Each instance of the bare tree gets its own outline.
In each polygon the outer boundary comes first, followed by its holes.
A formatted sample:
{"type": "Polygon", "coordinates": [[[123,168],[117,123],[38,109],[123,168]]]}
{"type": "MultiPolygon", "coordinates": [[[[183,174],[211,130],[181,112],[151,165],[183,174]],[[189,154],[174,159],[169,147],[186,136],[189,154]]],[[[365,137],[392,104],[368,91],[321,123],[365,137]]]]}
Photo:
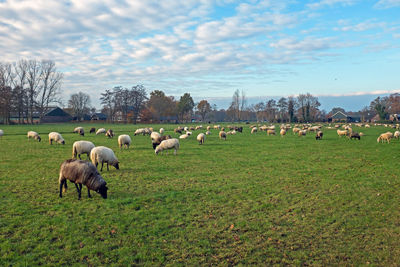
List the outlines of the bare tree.
{"type": "Polygon", "coordinates": [[[14,96],[16,110],[18,114],[18,123],[20,123],[24,121],[24,117],[25,117],[27,117],[26,104],[27,97],[25,89],[27,73],[28,63],[26,60],[21,60],[19,61],[14,63],[13,66],[14,71],[15,75],[14,84],[13,96],[14,96]],[[25,116],[24,115],[26,112],[25,116]]]}
{"type": "Polygon", "coordinates": [[[144,107],[146,99],[147,100],[148,99],[145,87],[142,85],[135,85],[137,86],[133,86],[130,92],[131,98],[131,102],[133,114],[132,119],[133,123],[136,124],[139,115],[144,107]]]}
{"type": "Polygon", "coordinates": [[[40,74],[41,70],[41,67],[39,62],[35,60],[31,60],[27,62],[27,86],[28,84],[27,91],[28,103],[29,117],[30,123],[33,124],[33,114],[35,109],[36,99],[38,92],[40,88],[41,78],[40,74]]]}
{"type": "Polygon", "coordinates": [[[40,114],[40,120],[44,116],[50,104],[57,103],[61,102],[58,96],[62,81],[63,77],[63,74],[57,71],[54,61],[48,60],[43,60],[41,63],[41,73],[40,75],[42,83],[40,87],[40,91],[38,92],[37,107],[40,114]]]}
{"type": "Polygon", "coordinates": [[[242,89],[242,95],[240,95],[240,91],[237,89],[234,93],[232,97],[232,101],[230,106],[227,111],[230,115],[228,116],[232,118],[232,120],[236,120],[240,121],[241,119],[241,115],[242,111],[244,111],[246,107],[246,97],[244,92],[242,89]]]}
{"type": "Polygon", "coordinates": [[[72,109],[74,117],[75,116],[76,116],[78,121],[82,120],[83,116],[90,111],[91,106],[90,105],[90,97],[89,95],[82,92],[80,92],[76,94],[72,94],[68,102],[68,106],[72,109]]]}

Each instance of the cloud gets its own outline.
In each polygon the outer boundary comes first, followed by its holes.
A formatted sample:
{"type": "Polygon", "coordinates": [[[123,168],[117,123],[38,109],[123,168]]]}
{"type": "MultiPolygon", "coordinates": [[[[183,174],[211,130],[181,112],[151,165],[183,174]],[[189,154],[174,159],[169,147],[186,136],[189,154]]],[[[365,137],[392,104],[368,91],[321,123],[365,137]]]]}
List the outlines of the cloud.
{"type": "Polygon", "coordinates": [[[387,9],[389,8],[400,7],[400,0],[381,0],[377,2],[374,7],[380,9],[387,9]]]}
{"type": "Polygon", "coordinates": [[[345,6],[349,6],[353,5],[359,1],[357,0],[322,0],[317,2],[309,4],[307,6],[312,9],[318,9],[327,6],[331,7],[337,5],[345,6]]]}
{"type": "Polygon", "coordinates": [[[347,21],[338,21],[340,22],[338,23],[343,25],[339,27],[335,27],[334,30],[341,31],[349,31],[360,32],[375,29],[384,29],[387,25],[387,23],[383,22],[377,22],[373,20],[370,20],[363,22],[353,25],[348,25],[351,23],[347,21]]]}

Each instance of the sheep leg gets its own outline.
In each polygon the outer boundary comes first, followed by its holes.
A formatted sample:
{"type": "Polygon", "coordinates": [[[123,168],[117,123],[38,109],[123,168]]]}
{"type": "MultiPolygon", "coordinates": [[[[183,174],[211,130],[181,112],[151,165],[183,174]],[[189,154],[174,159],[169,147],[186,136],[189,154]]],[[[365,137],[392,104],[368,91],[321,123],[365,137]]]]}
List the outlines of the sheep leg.
{"type": "Polygon", "coordinates": [[[79,159],[81,160],[81,154],[78,154],[79,159]]]}
{"type": "Polygon", "coordinates": [[[64,183],[66,183],[66,180],[63,180],[60,184],[60,186],[59,191],[60,189],[59,193],[59,197],[62,198],[62,188],[64,183]]]}
{"type": "Polygon", "coordinates": [[[78,198],[80,201],[81,197],[81,192],[78,186],[79,185],[75,183],[76,188],[78,193],[78,198]]]}
{"type": "MultiPolygon", "coordinates": [[[[101,168],[101,172],[103,168],[103,163],[105,162],[102,162],[101,168]]],[[[97,166],[97,165],[96,164],[96,166],[97,166]]]]}
{"type": "Polygon", "coordinates": [[[91,198],[90,189],[88,188],[87,187],[88,191],[88,197],[91,198]]]}

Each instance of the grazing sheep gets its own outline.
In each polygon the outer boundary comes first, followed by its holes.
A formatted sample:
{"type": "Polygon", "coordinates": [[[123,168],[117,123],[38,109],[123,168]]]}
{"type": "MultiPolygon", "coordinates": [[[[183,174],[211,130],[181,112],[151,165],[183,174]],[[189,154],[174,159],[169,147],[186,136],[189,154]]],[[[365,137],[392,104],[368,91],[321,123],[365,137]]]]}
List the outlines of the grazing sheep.
{"type": "Polygon", "coordinates": [[[298,133],[301,129],[297,127],[295,127],[292,129],[293,133],[294,134],[298,133]]]}
{"type": "Polygon", "coordinates": [[[61,135],[57,132],[52,132],[48,134],[49,138],[49,142],[51,146],[52,144],[53,140],[54,141],[60,144],[65,144],[65,141],[61,135]]]}
{"type": "Polygon", "coordinates": [[[111,129],[107,130],[107,131],[105,135],[109,138],[113,138],[115,135],[112,129],[111,129]]]}
{"type": "Polygon", "coordinates": [[[76,127],[73,132],[76,133],[77,133],[82,136],[84,136],[84,131],[83,127],[76,127]]]}
{"type": "Polygon", "coordinates": [[[188,131],[185,133],[190,136],[191,134],[192,136],[192,132],[188,131]]]}
{"type": "Polygon", "coordinates": [[[129,135],[120,135],[118,138],[118,144],[120,149],[124,148],[122,147],[125,146],[128,150],[131,143],[131,139],[129,135]]]}
{"type": "Polygon", "coordinates": [[[4,135],[4,131],[0,129],[0,138],[4,135]]]}
{"type": "Polygon", "coordinates": [[[317,131],[316,135],[315,139],[316,137],[316,140],[321,140],[323,136],[323,132],[321,131],[317,131]]]}
{"type": "Polygon", "coordinates": [[[186,132],[190,130],[189,129],[186,125],[183,130],[186,132]]]}
{"type": "Polygon", "coordinates": [[[162,135],[159,139],[158,137],[158,141],[153,142],[153,149],[155,149],[162,141],[167,140],[172,138],[171,135],[167,135],[163,136],[162,135]]]}
{"type": "Polygon", "coordinates": [[[182,134],[182,128],[181,130],[179,126],[178,128],[175,128],[174,131],[176,133],[182,134]]]}
{"type": "Polygon", "coordinates": [[[214,125],[214,127],[213,125],[214,129],[220,129],[221,126],[219,125],[214,125]]]}
{"type": "Polygon", "coordinates": [[[190,127],[189,128],[190,131],[194,131],[195,129],[196,128],[192,126],[190,127]]]}
{"type": "Polygon", "coordinates": [[[267,132],[268,137],[270,135],[275,135],[276,133],[274,129],[268,129],[267,132]]]}
{"type": "Polygon", "coordinates": [[[300,130],[299,129],[298,134],[299,137],[304,136],[307,134],[307,130],[300,130]]]}
{"type": "Polygon", "coordinates": [[[350,139],[356,139],[360,140],[360,134],[357,132],[349,132],[348,137],[350,139]]]}
{"type": "Polygon", "coordinates": [[[164,132],[164,128],[160,128],[159,133],[162,135],[164,132]]]}
{"type": "MultiPolygon", "coordinates": [[[[156,148],[155,151],[156,156],[159,152],[165,151],[163,150],[175,149],[174,154],[176,155],[180,145],[179,144],[179,140],[175,138],[172,138],[170,139],[162,141],[156,148]]],[[[166,152],[167,154],[167,151],[166,152]]]]}
{"type": "Polygon", "coordinates": [[[180,139],[186,139],[190,136],[187,134],[182,134],[184,135],[180,135],[179,138],[180,139]]]}
{"type": "Polygon", "coordinates": [[[370,126],[371,125],[367,124],[363,127],[368,128],[370,128],[370,126]]]}
{"type": "Polygon", "coordinates": [[[280,131],[281,138],[282,137],[286,134],[286,129],[284,128],[283,127],[280,131]]]}
{"type": "Polygon", "coordinates": [[[200,133],[199,135],[198,133],[197,140],[197,142],[198,140],[200,145],[204,144],[205,138],[205,134],[204,133],[200,133]]]}
{"type": "Polygon", "coordinates": [[[97,169],[98,164],[101,163],[101,170],[102,172],[104,162],[105,163],[107,163],[107,171],[109,171],[109,163],[117,169],[119,169],[119,162],[114,153],[113,150],[107,147],[102,146],[98,146],[98,147],[93,148],[90,154],[90,157],[92,162],[96,167],[97,169]]]}
{"type": "Polygon", "coordinates": [[[197,126],[196,125],[195,130],[199,130],[203,128],[203,126],[201,124],[200,126],[197,126]]]}
{"type": "Polygon", "coordinates": [[[395,131],[394,136],[394,138],[399,139],[400,135],[400,131],[395,131]]]}
{"type": "Polygon", "coordinates": [[[211,133],[212,132],[208,131],[207,130],[206,135],[211,135],[211,133]]]}
{"type": "Polygon", "coordinates": [[[207,126],[207,130],[208,132],[211,128],[211,126],[207,126]]]}
{"type": "Polygon", "coordinates": [[[348,132],[347,130],[339,130],[338,128],[337,133],[339,137],[344,136],[345,136],[349,133],[348,132]]]}
{"type": "Polygon", "coordinates": [[[150,136],[152,143],[153,149],[157,148],[156,147],[161,141],[158,140],[162,137],[161,136],[158,132],[152,132],[150,135],[150,136]]]}
{"type": "Polygon", "coordinates": [[[104,133],[106,133],[106,129],[105,128],[101,128],[97,130],[96,135],[104,133]]]}
{"type": "Polygon", "coordinates": [[[108,189],[105,181],[99,173],[96,168],[92,163],[75,159],[70,159],[65,161],[61,164],[59,176],[59,197],[62,198],[62,191],[67,191],[67,179],[75,184],[78,194],[78,199],[81,199],[82,183],[86,186],[88,190],[88,197],[91,198],[90,189],[98,193],[105,199],[107,198],[107,191],[108,189]]]}
{"type": "Polygon", "coordinates": [[[39,134],[37,132],[33,131],[29,131],[27,134],[28,140],[31,138],[32,138],[38,141],[39,142],[41,142],[41,138],[39,134]]]}
{"type": "Polygon", "coordinates": [[[227,136],[225,132],[224,131],[220,131],[219,134],[219,138],[222,139],[226,140],[226,136],[227,136]]]}
{"type": "Polygon", "coordinates": [[[387,132],[382,134],[377,138],[377,142],[380,143],[382,141],[383,144],[385,140],[386,141],[389,143],[390,143],[390,139],[394,136],[393,135],[391,132],[387,132]]]}
{"type": "Polygon", "coordinates": [[[81,140],[83,141],[77,141],[73,143],[72,154],[72,158],[74,158],[75,159],[78,154],[79,159],[81,159],[81,154],[86,154],[88,158],[89,158],[91,150],[96,146],[91,142],[89,141],[85,141],[81,140]]]}
{"type": "Polygon", "coordinates": [[[95,133],[96,130],[93,126],[90,130],[90,133],[95,133]]]}
{"type": "Polygon", "coordinates": [[[251,130],[251,134],[258,132],[257,131],[257,127],[253,127],[251,130]]]}

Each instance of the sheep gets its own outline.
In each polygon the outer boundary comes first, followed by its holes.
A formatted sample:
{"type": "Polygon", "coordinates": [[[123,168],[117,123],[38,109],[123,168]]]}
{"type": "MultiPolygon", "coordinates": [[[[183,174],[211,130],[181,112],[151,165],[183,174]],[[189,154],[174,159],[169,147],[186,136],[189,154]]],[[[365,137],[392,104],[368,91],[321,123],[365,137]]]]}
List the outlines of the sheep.
{"type": "Polygon", "coordinates": [[[219,134],[219,138],[222,139],[226,140],[226,133],[224,131],[220,131],[219,134]]]}
{"type": "Polygon", "coordinates": [[[338,128],[337,133],[339,137],[344,136],[345,136],[349,133],[348,132],[347,130],[339,130],[338,128]]]}
{"type": "Polygon", "coordinates": [[[29,141],[30,138],[33,138],[39,142],[41,142],[41,138],[39,134],[37,132],[33,131],[28,131],[27,136],[29,141]]]}
{"type": "Polygon", "coordinates": [[[180,135],[179,138],[180,139],[186,139],[190,136],[187,134],[182,134],[184,135],[180,135]]]}
{"type": "Polygon", "coordinates": [[[196,125],[195,130],[199,130],[203,128],[203,126],[201,125],[198,126],[197,127],[196,125]]]}
{"type": "Polygon", "coordinates": [[[161,136],[160,139],[159,137],[157,141],[153,142],[153,149],[155,149],[162,141],[167,140],[172,138],[171,135],[164,135],[166,136],[161,136]]]}
{"type": "Polygon", "coordinates": [[[286,134],[286,129],[284,128],[283,127],[280,131],[281,138],[282,137],[286,134]]]}
{"type": "Polygon", "coordinates": [[[161,136],[158,132],[152,132],[150,136],[152,143],[153,148],[154,150],[159,143],[160,143],[159,138],[160,140],[161,136]]]}
{"type": "Polygon", "coordinates": [[[212,126],[207,126],[206,130],[207,128],[207,131],[210,131],[211,127],[212,126]]]}
{"type": "Polygon", "coordinates": [[[101,128],[97,130],[96,135],[104,133],[106,133],[106,129],[105,128],[101,128]]]}
{"type": "Polygon", "coordinates": [[[113,150],[107,147],[102,146],[98,146],[98,147],[93,148],[90,154],[90,158],[92,162],[96,167],[97,169],[98,164],[101,163],[101,170],[102,172],[104,162],[105,163],[107,163],[107,171],[109,171],[109,164],[113,165],[118,171],[119,167],[119,162],[114,153],[113,150]]]}
{"type": "Polygon", "coordinates": [[[78,155],[79,159],[81,159],[81,154],[86,154],[89,158],[91,150],[96,146],[91,142],[89,141],[85,141],[81,140],[83,141],[77,141],[73,143],[72,154],[72,158],[76,159],[77,154],[78,155]]]}
{"type": "Polygon", "coordinates": [[[189,136],[192,135],[192,132],[188,131],[185,133],[189,136]]]}
{"type": "Polygon", "coordinates": [[[95,133],[96,130],[93,126],[90,130],[90,133],[95,133]]]}
{"type": "Polygon", "coordinates": [[[190,131],[194,131],[195,129],[196,128],[192,126],[190,127],[189,128],[190,131]]]}
{"type": "Polygon", "coordinates": [[[349,132],[348,137],[350,139],[356,139],[360,140],[360,134],[357,132],[349,132]]]}
{"type": "Polygon", "coordinates": [[[317,131],[316,136],[315,135],[316,140],[321,140],[323,136],[323,132],[321,131],[317,131]]]}
{"type": "Polygon", "coordinates": [[[294,134],[298,133],[301,129],[297,127],[294,127],[292,130],[293,134],[294,134]]]}
{"type": "Polygon", "coordinates": [[[186,132],[190,130],[189,129],[186,125],[183,130],[186,132]]]}
{"type": "Polygon", "coordinates": [[[251,134],[258,132],[257,131],[257,127],[253,127],[251,130],[251,134]]]}
{"type": "Polygon", "coordinates": [[[76,133],[77,133],[82,136],[84,136],[84,131],[83,127],[76,127],[73,132],[76,133]]]}
{"type": "Polygon", "coordinates": [[[270,135],[275,135],[276,133],[274,129],[268,129],[267,132],[268,137],[270,135]]]}
{"type": "Polygon", "coordinates": [[[159,133],[162,135],[164,132],[164,128],[160,128],[159,133]]]}
{"type": "Polygon", "coordinates": [[[112,129],[111,129],[107,130],[107,131],[105,135],[106,136],[109,138],[113,138],[115,135],[112,129]]]}
{"type": "Polygon", "coordinates": [[[4,135],[4,131],[0,129],[0,138],[4,135]]]}
{"type": "Polygon", "coordinates": [[[390,139],[394,136],[393,135],[391,132],[387,132],[382,134],[377,138],[377,142],[380,143],[382,140],[382,144],[385,140],[389,143],[390,143],[390,139]]]}
{"type": "Polygon", "coordinates": [[[370,128],[370,126],[371,125],[367,124],[363,127],[368,128],[370,128]]]}
{"type": "Polygon", "coordinates": [[[399,139],[400,135],[400,131],[395,131],[394,136],[394,138],[399,139]]]}
{"type": "MultiPolygon", "coordinates": [[[[179,144],[179,140],[175,138],[172,138],[170,139],[162,141],[156,148],[155,151],[156,156],[159,152],[165,151],[164,150],[172,149],[176,150],[174,151],[174,155],[176,155],[180,145],[179,144]]],[[[166,152],[167,154],[167,151],[166,152]]]]}
{"type": "Polygon", "coordinates": [[[221,126],[219,125],[214,125],[214,129],[220,129],[221,126]]]}
{"type": "Polygon", "coordinates": [[[123,135],[119,135],[118,138],[118,144],[120,149],[122,150],[122,149],[125,145],[128,150],[131,143],[131,139],[129,135],[125,135],[125,134],[123,135]]]}
{"type": "Polygon", "coordinates": [[[107,198],[107,191],[108,189],[105,181],[99,173],[96,167],[90,162],[74,159],[70,159],[65,161],[61,164],[59,176],[59,197],[62,198],[62,192],[67,190],[67,179],[71,182],[75,184],[78,194],[78,199],[81,199],[82,183],[86,186],[88,190],[88,197],[91,198],[90,189],[98,193],[105,199],[107,198]]]}
{"type": "Polygon", "coordinates": [[[65,144],[65,141],[61,135],[57,132],[52,132],[48,134],[49,138],[49,142],[51,146],[52,144],[53,140],[54,141],[60,144],[65,144]]]}
{"type": "Polygon", "coordinates": [[[179,126],[178,128],[175,128],[174,131],[176,133],[182,134],[182,130],[179,126]]]}
{"type": "Polygon", "coordinates": [[[208,131],[207,130],[206,135],[211,135],[211,133],[212,132],[208,131]]]}
{"type": "Polygon", "coordinates": [[[197,140],[197,142],[198,140],[200,145],[204,144],[205,138],[205,134],[204,133],[200,133],[199,135],[198,133],[197,140]]]}
{"type": "Polygon", "coordinates": [[[298,132],[298,136],[301,137],[301,136],[305,136],[307,132],[307,130],[299,130],[298,132]]]}

